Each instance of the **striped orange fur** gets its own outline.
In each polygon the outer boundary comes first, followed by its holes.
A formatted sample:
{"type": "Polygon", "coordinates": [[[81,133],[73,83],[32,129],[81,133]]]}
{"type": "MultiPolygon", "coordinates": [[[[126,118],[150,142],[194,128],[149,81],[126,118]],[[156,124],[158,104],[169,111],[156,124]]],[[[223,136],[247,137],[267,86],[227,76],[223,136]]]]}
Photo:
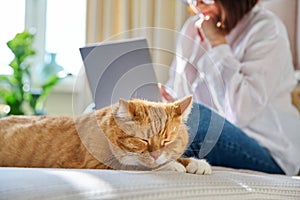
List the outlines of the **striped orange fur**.
{"type": "Polygon", "coordinates": [[[0,119],[0,166],[27,167],[70,168],[124,169],[155,169],[171,161],[179,160],[182,164],[187,165],[189,159],[179,159],[185,150],[188,140],[188,130],[184,123],[187,118],[191,108],[192,101],[192,97],[188,97],[172,103],[165,103],[151,102],[137,99],[126,101],[121,99],[118,103],[90,113],[77,116],[12,116],[0,119]]]}

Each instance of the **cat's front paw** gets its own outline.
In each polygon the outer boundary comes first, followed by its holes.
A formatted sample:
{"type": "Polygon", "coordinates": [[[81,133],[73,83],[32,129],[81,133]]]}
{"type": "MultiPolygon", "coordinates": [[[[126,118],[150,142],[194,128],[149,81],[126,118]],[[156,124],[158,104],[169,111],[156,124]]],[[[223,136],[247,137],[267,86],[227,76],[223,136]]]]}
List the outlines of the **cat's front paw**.
{"type": "Polygon", "coordinates": [[[186,168],[180,163],[176,161],[172,161],[156,169],[156,171],[171,171],[184,172],[184,173],[186,172],[186,168]]]}
{"type": "Polygon", "coordinates": [[[190,160],[189,164],[186,166],[186,170],[188,173],[197,174],[208,175],[212,173],[212,170],[210,165],[206,160],[202,159],[189,158],[190,160]]]}

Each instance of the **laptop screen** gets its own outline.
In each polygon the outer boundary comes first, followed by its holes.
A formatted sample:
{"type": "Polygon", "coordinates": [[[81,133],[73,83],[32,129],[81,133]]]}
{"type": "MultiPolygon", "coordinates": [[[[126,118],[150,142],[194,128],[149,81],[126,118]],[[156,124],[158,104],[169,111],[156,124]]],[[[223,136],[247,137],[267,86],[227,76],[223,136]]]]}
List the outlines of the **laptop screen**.
{"type": "Polygon", "coordinates": [[[129,99],[136,98],[145,99],[151,101],[161,101],[161,97],[158,86],[147,41],[145,38],[133,38],[135,39],[124,40],[95,44],[80,48],[80,52],[82,57],[87,77],[92,94],[96,109],[99,109],[117,102],[121,98],[129,100],[129,99]]]}

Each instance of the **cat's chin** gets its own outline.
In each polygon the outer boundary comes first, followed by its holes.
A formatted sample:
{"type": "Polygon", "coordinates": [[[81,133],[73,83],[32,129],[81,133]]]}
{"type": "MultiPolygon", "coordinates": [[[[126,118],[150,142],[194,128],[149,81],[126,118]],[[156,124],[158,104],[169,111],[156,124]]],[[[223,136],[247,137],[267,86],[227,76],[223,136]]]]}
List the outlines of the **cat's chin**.
{"type": "Polygon", "coordinates": [[[129,156],[128,157],[124,157],[120,160],[119,161],[122,165],[129,166],[135,166],[142,169],[155,169],[161,167],[171,161],[169,161],[164,158],[159,159],[155,160],[154,160],[150,163],[151,162],[147,163],[142,161],[135,157],[129,156]]]}
{"type": "Polygon", "coordinates": [[[155,159],[151,157],[145,157],[141,159],[135,154],[129,153],[131,154],[123,154],[123,155],[118,157],[120,164],[127,166],[134,166],[143,168],[154,169],[162,166],[163,165],[164,165],[170,161],[170,159],[168,159],[168,157],[164,151],[157,159],[155,159]]]}
{"type": "Polygon", "coordinates": [[[122,165],[127,166],[133,166],[143,169],[147,169],[151,168],[148,164],[143,162],[136,157],[134,156],[123,156],[119,161],[122,165]]]}

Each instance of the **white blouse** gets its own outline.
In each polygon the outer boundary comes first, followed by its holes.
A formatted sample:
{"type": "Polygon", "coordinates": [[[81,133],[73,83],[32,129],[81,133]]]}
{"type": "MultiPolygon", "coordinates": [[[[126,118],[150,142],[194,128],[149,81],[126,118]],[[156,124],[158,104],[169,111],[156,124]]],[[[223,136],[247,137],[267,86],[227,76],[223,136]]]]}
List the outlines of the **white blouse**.
{"type": "Polygon", "coordinates": [[[286,174],[291,175],[297,174],[300,166],[300,115],[291,103],[291,92],[296,83],[287,32],[282,22],[272,13],[257,4],[237,25],[226,37],[227,44],[211,48],[207,41],[200,41],[194,25],[199,17],[193,16],[188,19],[183,27],[177,44],[176,55],[170,69],[170,76],[166,85],[174,94],[178,98],[192,94],[195,100],[212,108],[231,122],[242,129],[247,135],[253,138],[269,150],[273,157],[286,174]]]}

